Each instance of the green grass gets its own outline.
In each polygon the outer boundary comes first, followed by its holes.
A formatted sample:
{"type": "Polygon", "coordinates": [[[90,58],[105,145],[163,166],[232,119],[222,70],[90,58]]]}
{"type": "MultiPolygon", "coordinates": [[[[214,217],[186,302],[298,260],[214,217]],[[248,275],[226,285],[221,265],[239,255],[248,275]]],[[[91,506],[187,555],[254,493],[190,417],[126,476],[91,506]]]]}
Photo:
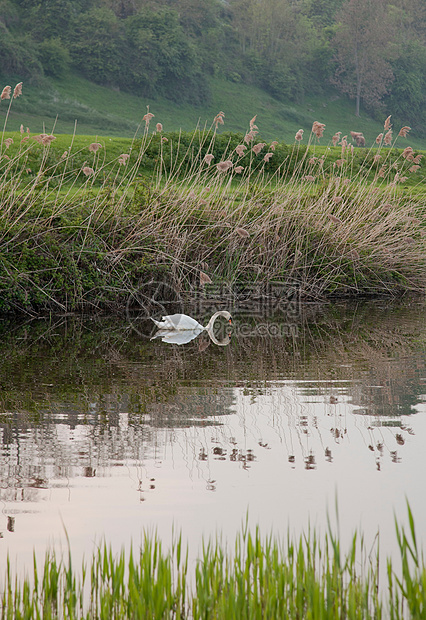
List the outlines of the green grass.
{"type": "MultiPolygon", "coordinates": [[[[339,95],[333,90],[323,96],[308,97],[300,103],[278,101],[259,88],[231,82],[220,78],[211,78],[210,82],[212,98],[210,104],[202,107],[175,103],[163,98],[153,99],[136,96],[96,85],[77,75],[71,75],[61,80],[46,79],[41,86],[24,84],[24,96],[16,101],[13,107],[9,127],[17,130],[22,122],[34,132],[51,131],[54,125],[57,133],[73,133],[75,121],[77,121],[77,133],[82,134],[132,137],[146,111],[147,104],[155,115],[155,120],[163,123],[165,131],[192,130],[197,122],[210,126],[213,118],[222,109],[225,113],[225,125],[223,130],[235,132],[245,131],[249,120],[256,114],[261,136],[264,140],[276,140],[292,144],[296,132],[300,127],[309,132],[314,120],[326,123],[326,132],[322,143],[327,143],[337,130],[349,135],[350,130],[364,132],[367,144],[371,144],[382,129],[382,122],[371,118],[364,111],[359,119],[354,116],[354,103],[339,95]]],[[[403,145],[409,144],[417,149],[426,147],[425,139],[412,135],[406,141],[402,140],[403,145]]],[[[4,101],[0,107],[0,120],[4,117],[4,101]]]]}
{"type": "MultiPolygon", "coordinates": [[[[141,129],[136,140],[75,135],[39,136],[2,132],[0,168],[0,311],[102,310],[121,307],[142,281],[165,279],[178,290],[189,295],[199,288],[202,271],[215,283],[253,282],[262,287],[272,281],[297,285],[303,298],[322,298],[328,296],[424,291],[426,284],[425,207],[421,181],[424,176],[424,161],[411,173],[414,155],[418,161],[422,154],[413,152],[411,161],[395,148],[361,149],[319,147],[313,134],[304,137],[309,146],[263,145],[244,144],[244,135],[203,130],[190,133],[155,133],[155,119],[141,129]],[[102,145],[95,154],[88,149],[93,140],[102,145]],[[239,145],[247,150],[240,156],[235,149],[239,145]],[[47,144],[38,144],[34,139],[53,140],[47,144]],[[214,159],[210,165],[204,160],[207,153],[214,159]],[[128,159],[120,164],[123,152],[128,159]]],[[[12,111],[19,99],[10,101],[12,111]]]]}
{"type": "Polygon", "coordinates": [[[43,567],[34,560],[32,575],[22,579],[15,575],[8,560],[0,599],[2,620],[30,618],[165,619],[251,619],[278,618],[322,620],[333,619],[423,619],[426,613],[426,569],[421,551],[417,543],[412,513],[408,507],[409,526],[407,531],[396,522],[396,529],[402,569],[394,568],[395,558],[387,561],[387,588],[379,589],[379,571],[380,561],[378,545],[367,544],[361,533],[355,533],[347,551],[343,550],[341,541],[331,530],[321,539],[314,529],[295,539],[288,534],[285,540],[272,536],[262,537],[258,528],[252,534],[246,525],[236,539],[232,550],[217,539],[204,542],[201,556],[197,559],[194,573],[189,566],[188,553],[180,537],[175,540],[170,551],[164,551],[158,537],[145,535],[140,549],[116,554],[104,543],[77,569],[73,564],[71,550],[66,558],[58,558],[54,552],[47,552],[43,567]]]}

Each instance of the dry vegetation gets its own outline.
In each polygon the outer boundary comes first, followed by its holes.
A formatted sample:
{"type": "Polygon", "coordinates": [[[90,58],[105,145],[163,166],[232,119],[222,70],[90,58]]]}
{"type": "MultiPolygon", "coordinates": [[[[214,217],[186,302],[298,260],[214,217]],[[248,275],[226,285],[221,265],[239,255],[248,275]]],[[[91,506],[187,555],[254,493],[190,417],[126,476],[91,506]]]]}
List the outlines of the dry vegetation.
{"type": "MultiPolygon", "coordinates": [[[[271,168],[279,142],[259,143],[254,117],[240,145],[223,149],[219,162],[214,154],[218,126],[225,124],[223,111],[216,116],[211,127],[197,130],[190,146],[162,137],[162,127],[148,110],[142,122],[142,137],[134,140],[130,149],[109,163],[101,142],[93,142],[86,151],[82,166],[72,146],[54,161],[48,156],[56,136],[49,134],[32,135],[21,126],[20,145],[5,135],[7,116],[1,140],[0,163],[0,258],[0,309],[36,312],[45,307],[61,309],[121,307],[139,282],[164,279],[182,293],[207,284],[247,282],[265,286],[272,281],[296,284],[303,296],[310,297],[423,291],[426,281],[424,199],[415,185],[408,192],[402,187],[409,175],[415,177],[423,157],[410,147],[396,152],[389,116],[373,148],[366,150],[363,165],[355,165],[359,152],[353,143],[363,145],[363,135],[356,131],[349,137],[334,134],[330,150],[317,145],[326,126],[315,121],[306,147],[301,146],[303,130],[297,132],[294,145],[280,164],[271,168]],[[152,144],[159,144],[155,165],[148,182],[140,173],[152,144]],[[35,172],[26,166],[37,148],[39,169],[35,172]]],[[[21,92],[22,85],[3,89],[2,98],[10,105],[21,92]]],[[[403,127],[398,134],[406,138],[409,128],[403,127]]]]}

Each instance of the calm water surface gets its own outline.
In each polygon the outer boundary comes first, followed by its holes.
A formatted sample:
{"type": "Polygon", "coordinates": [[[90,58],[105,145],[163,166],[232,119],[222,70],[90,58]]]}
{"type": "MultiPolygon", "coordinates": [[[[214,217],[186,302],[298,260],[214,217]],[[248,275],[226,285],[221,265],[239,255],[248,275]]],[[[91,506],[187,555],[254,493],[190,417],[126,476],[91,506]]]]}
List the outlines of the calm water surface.
{"type": "MultiPolygon", "coordinates": [[[[118,549],[132,540],[138,544],[144,530],[156,530],[167,545],[174,529],[180,530],[196,553],[202,538],[220,532],[230,543],[247,515],[251,524],[260,524],[262,532],[299,533],[310,524],[325,532],[328,512],[336,523],[335,501],[337,496],[341,536],[348,539],[359,526],[371,544],[379,528],[381,551],[388,555],[395,548],[394,513],[405,523],[407,498],[414,513],[419,536],[426,541],[426,494],[424,481],[426,433],[426,306],[416,302],[398,306],[379,301],[353,305],[300,306],[291,318],[234,316],[233,331],[228,346],[216,346],[205,332],[182,346],[148,338],[153,333],[150,322],[113,317],[98,319],[67,317],[21,323],[0,321],[0,561],[3,566],[7,551],[17,565],[30,566],[33,550],[42,555],[48,545],[66,548],[65,528],[76,557],[87,556],[103,538],[118,549]]],[[[226,341],[226,333],[216,337],[226,341]]]]}

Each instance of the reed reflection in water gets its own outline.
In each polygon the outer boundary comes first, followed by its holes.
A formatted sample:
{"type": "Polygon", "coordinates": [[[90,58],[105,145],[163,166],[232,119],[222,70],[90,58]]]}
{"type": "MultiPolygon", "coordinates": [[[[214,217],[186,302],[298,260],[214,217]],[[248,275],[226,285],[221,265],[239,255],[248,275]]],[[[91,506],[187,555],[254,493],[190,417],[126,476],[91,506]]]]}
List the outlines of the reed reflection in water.
{"type": "MultiPolygon", "coordinates": [[[[72,546],[86,553],[103,534],[113,545],[139,539],[143,527],[157,527],[163,538],[170,539],[173,523],[198,545],[202,533],[209,535],[217,529],[230,536],[239,528],[248,508],[252,521],[282,532],[288,525],[298,529],[310,522],[325,525],[327,505],[332,508],[336,491],[339,498],[341,521],[350,536],[359,523],[373,538],[379,524],[385,545],[393,538],[393,510],[404,516],[406,495],[415,514],[424,515],[426,500],[421,477],[426,429],[425,407],[426,359],[426,310],[421,304],[391,307],[375,303],[362,305],[302,306],[297,321],[297,330],[289,330],[287,337],[256,333],[257,321],[243,334],[238,328],[248,318],[234,316],[234,332],[228,346],[216,348],[205,333],[183,347],[143,337],[124,321],[62,317],[50,323],[40,320],[18,326],[3,323],[0,350],[0,498],[2,503],[0,552],[30,558],[34,546],[42,550],[51,537],[62,539],[65,524],[72,546]]],[[[269,324],[279,324],[280,317],[268,317],[269,324]]]]}

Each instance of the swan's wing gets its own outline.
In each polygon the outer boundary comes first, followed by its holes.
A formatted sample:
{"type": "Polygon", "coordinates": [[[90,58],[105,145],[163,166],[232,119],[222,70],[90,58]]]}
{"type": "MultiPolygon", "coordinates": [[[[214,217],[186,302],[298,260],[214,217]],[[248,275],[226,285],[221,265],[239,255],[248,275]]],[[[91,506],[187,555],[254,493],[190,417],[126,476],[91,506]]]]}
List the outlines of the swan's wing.
{"type": "Polygon", "coordinates": [[[162,317],[166,325],[172,329],[179,330],[186,330],[203,329],[203,326],[190,316],[183,314],[175,314],[173,315],[169,315],[162,317]]]}

